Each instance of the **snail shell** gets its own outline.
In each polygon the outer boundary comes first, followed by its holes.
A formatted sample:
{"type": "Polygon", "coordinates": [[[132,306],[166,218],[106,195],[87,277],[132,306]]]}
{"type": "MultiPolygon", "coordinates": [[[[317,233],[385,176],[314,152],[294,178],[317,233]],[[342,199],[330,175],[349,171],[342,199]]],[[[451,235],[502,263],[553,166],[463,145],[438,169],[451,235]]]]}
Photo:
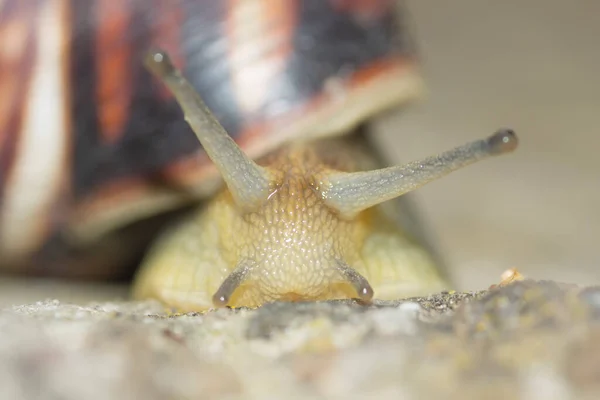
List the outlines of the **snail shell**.
{"type": "Polygon", "coordinates": [[[48,275],[106,278],[128,275],[147,244],[180,208],[190,206],[213,194],[220,187],[220,177],[185,122],[169,91],[153,79],[141,63],[147,51],[155,45],[165,49],[189,78],[223,126],[249,156],[257,158],[295,139],[346,133],[372,115],[416,96],[420,87],[411,40],[397,14],[396,1],[251,0],[235,1],[193,0],[45,0],[37,1],[7,0],[0,2],[0,233],[0,269],[48,275]]]}
{"type": "Polygon", "coordinates": [[[111,277],[124,274],[171,215],[166,213],[201,201],[225,185],[215,197],[159,238],[145,260],[134,287],[136,297],[155,297],[178,309],[200,311],[219,306],[257,306],[272,300],[311,300],[357,297],[365,301],[417,294],[445,288],[446,282],[420,231],[394,222],[399,210],[386,215],[385,203],[435,178],[480,159],[513,150],[517,138],[509,131],[406,166],[380,168],[378,157],[353,128],[372,115],[416,96],[421,84],[414,67],[414,49],[394,12],[395,2],[382,0],[370,2],[336,0],[216,2],[212,0],[38,1],[3,0],[0,4],[0,79],[3,101],[0,105],[0,268],[64,276],[111,277]],[[163,47],[187,77],[174,68],[165,52],[152,52],[146,64],[158,81],[142,65],[149,48],[163,47]]]}

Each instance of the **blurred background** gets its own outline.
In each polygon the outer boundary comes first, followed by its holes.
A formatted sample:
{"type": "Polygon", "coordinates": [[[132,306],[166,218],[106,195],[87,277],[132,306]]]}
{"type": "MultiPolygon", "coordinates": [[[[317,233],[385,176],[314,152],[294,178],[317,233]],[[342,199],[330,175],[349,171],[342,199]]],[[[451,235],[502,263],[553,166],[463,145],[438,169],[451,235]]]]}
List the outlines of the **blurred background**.
{"type": "MultiPolygon", "coordinates": [[[[520,136],[520,147],[517,152],[473,166],[420,189],[417,196],[424,214],[449,262],[452,273],[461,289],[481,289],[498,282],[504,269],[515,267],[527,277],[590,284],[600,284],[600,257],[596,241],[600,234],[600,160],[598,156],[600,96],[599,2],[592,0],[506,0],[501,2],[413,0],[407,2],[423,63],[423,73],[427,86],[427,96],[423,101],[382,117],[374,123],[375,132],[390,159],[397,162],[417,159],[490,134],[500,127],[512,127],[520,136]]],[[[123,287],[29,281],[26,285],[14,280],[3,279],[0,285],[0,306],[38,300],[49,297],[72,301],[109,299],[127,294],[123,287]]]]}
{"type": "Polygon", "coordinates": [[[377,130],[381,140],[386,142],[389,156],[396,160],[417,158],[491,133],[499,127],[512,127],[519,136],[521,145],[515,153],[472,166],[420,189],[418,194],[423,210],[451,264],[452,272],[462,288],[477,289],[494,282],[505,268],[516,267],[526,276],[589,284],[600,284],[600,254],[597,247],[600,234],[600,158],[598,152],[600,141],[600,48],[598,44],[600,3],[592,0],[506,0],[501,2],[413,0],[408,2],[423,61],[423,72],[428,90],[426,101],[378,121],[377,130]],[[401,133],[402,140],[394,140],[401,133]]]}

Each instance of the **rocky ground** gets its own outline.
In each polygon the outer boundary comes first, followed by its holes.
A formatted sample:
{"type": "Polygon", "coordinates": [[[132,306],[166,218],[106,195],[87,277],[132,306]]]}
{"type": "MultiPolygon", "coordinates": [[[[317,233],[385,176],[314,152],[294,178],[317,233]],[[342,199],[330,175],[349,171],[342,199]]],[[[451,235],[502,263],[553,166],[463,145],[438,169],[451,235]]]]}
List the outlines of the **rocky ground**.
{"type": "Polygon", "coordinates": [[[0,312],[0,398],[15,399],[327,399],[416,399],[433,398],[456,399],[600,399],[600,287],[582,287],[546,281],[524,280],[478,292],[452,292],[394,302],[365,305],[350,301],[314,303],[274,303],[255,310],[222,310],[205,314],[170,315],[156,302],[108,302],[79,305],[50,301],[6,308],[0,312]]]}

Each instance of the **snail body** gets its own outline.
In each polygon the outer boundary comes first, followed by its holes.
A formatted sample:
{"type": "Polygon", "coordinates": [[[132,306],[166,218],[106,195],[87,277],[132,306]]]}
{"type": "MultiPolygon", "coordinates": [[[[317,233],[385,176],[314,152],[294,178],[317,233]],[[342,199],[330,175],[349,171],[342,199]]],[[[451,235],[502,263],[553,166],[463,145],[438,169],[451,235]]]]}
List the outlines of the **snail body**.
{"type": "Polygon", "coordinates": [[[134,290],[136,298],[153,297],[181,310],[204,311],[213,307],[255,307],[271,301],[319,300],[354,298],[370,301],[374,296],[381,300],[424,294],[444,288],[447,284],[434,262],[423,249],[411,243],[403,231],[386,220],[378,205],[415,189],[437,178],[484,158],[509,152],[516,148],[517,138],[511,130],[501,130],[487,139],[477,141],[429,158],[400,166],[364,171],[360,164],[361,153],[340,140],[299,142],[283,147],[258,162],[251,161],[231,139],[183,75],[172,64],[167,54],[157,50],[147,57],[147,67],[168,86],[181,105],[186,119],[223,177],[227,188],[205,207],[163,238],[144,264],[134,290]]]}
{"type": "Polygon", "coordinates": [[[370,299],[374,292],[381,300],[438,291],[446,288],[448,284],[431,255],[396,224],[387,219],[384,212],[377,208],[366,210],[351,218],[344,218],[323,201],[323,173],[334,168],[339,171],[357,171],[361,165],[372,164],[360,147],[346,139],[332,139],[285,146],[257,163],[275,172],[272,188],[265,203],[247,211],[237,205],[228,190],[222,191],[205,206],[196,211],[160,239],[143,264],[134,290],[135,298],[157,298],[179,310],[200,311],[223,305],[254,307],[274,300],[318,300],[348,298],[370,299]]]}

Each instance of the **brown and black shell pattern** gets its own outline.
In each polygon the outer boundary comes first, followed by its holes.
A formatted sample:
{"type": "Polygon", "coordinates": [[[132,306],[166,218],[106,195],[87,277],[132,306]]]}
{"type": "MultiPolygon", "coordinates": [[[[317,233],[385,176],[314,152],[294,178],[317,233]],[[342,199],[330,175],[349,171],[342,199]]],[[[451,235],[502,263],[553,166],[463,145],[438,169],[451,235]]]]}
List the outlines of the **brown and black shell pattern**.
{"type": "Polygon", "coordinates": [[[327,120],[345,110],[336,106],[336,93],[354,93],[387,75],[412,77],[415,69],[413,48],[402,23],[397,1],[325,0],[0,0],[0,270],[49,275],[89,277],[112,277],[129,273],[122,267],[135,261],[159,224],[152,217],[197,201],[211,193],[220,181],[170,95],[144,68],[141,61],[149,48],[160,47],[170,53],[232,137],[252,156],[258,156],[290,139],[348,129],[370,115],[350,116],[344,126],[328,126],[327,120]]]}

